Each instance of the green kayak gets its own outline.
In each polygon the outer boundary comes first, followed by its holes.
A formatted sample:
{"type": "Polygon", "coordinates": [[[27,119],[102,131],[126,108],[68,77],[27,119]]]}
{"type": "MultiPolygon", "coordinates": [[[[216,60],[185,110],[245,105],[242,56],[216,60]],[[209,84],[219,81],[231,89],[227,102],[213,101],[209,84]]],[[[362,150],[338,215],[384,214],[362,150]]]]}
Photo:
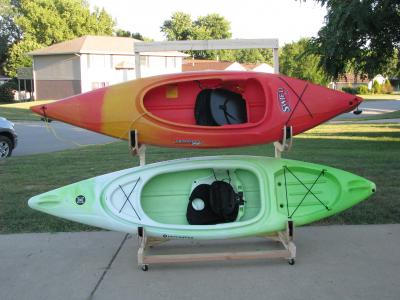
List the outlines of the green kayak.
{"type": "Polygon", "coordinates": [[[366,199],[375,192],[375,184],[369,180],[345,171],[321,165],[292,160],[250,156],[215,156],[183,159],[162,162],[115,172],[85,180],[32,197],[28,203],[31,208],[66,219],[106,229],[131,233],[135,233],[139,226],[144,227],[149,236],[169,238],[196,239],[210,239],[231,238],[262,235],[284,230],[288,219],[292,220],[297,227],[338,213],[366,199]]]}

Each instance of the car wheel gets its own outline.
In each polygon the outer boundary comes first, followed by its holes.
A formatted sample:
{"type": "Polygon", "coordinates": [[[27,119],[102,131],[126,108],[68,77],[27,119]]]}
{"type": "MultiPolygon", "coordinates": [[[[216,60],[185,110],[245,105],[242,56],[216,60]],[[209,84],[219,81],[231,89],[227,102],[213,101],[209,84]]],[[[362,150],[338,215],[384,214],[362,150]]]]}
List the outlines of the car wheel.
{"type": "Polygon", "coordinates": [[[0,136],[0,159],[4,159],[7,157],[11,156],[12,150],[13,145],[11,140],[8,137],[4,136],[0,136]]]}

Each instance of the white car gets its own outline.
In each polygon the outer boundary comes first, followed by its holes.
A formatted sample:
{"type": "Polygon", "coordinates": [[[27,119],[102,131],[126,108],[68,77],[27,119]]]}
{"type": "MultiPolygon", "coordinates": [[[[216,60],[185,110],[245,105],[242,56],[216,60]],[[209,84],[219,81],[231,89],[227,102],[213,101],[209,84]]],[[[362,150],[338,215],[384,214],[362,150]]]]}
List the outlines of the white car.
{"type": "Polygon", "coordinates": [[[18,140],[16,132],[14,128],[14,124],[8,120],[2,117],[0,117],[0,160],[4,159],[7,157],[11,156],[13,150],[17,146],[17,142],[18,140]]]}

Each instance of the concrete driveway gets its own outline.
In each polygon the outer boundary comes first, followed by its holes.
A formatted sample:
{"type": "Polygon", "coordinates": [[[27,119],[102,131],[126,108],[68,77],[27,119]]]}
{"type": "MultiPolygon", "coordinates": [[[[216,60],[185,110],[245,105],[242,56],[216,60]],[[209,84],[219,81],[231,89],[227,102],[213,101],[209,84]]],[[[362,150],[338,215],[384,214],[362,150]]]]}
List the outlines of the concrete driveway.
{"type": "Polygon", "coordinates": [[[19,137],[17,148],[14,150],[13,155],[17,156],[52,152],[61,150],[77,148],[84,145],[99,144],[103,144],[118,140],[113,138],[60,122],[54,121],[48,124],[54,129],[55,134],[47,128],[45,122],[15,122],[15,128],[19,137]]]}
{"type": "MultiPolygon", "coordinates": [[[[218,299],[222,300],[247,299],[309,299],[328,300],[347,299],[374,300],[378,299],[399,300],[400,264],[400,224],[394,225],[330,226],[309,226],[296,229],[297,260],[295,265],[291,266],[284,260],[275,260],[235,261],[165,265],[150,265],[149,271],[143,272],[136,266],[137,239],[120,233],[110,232],[91,232],[73,233],[0,235],[0,300],[41,299],[152,299],[169,299],[173,300],[188,299],[218,299]]],[[[264,247],[266,242],[260,239],[251,238],[240,241],[199,242],[195,241],[175,241],[156,246],[154,251],[173,251],[175,247],[184,245],[187,250],[194,251],[225,250],[234,251],[240,244],[257,248],[264,247]]]]}

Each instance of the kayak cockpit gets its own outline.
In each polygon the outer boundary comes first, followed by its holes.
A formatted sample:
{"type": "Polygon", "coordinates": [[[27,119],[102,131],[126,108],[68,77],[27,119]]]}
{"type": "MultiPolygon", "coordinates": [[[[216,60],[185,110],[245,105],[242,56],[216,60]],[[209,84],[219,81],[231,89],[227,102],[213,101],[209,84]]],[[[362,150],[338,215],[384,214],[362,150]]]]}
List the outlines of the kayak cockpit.
{"type": "Polygon", "coordinates": [[[266,110],[266,96],[262,85],[257,79],[253,78],[248,79],[234,80],[211,79],[193,80],[160,85],[147,91],[143,99],[143,104],[146,110],[154,116],[166,121],[187,125],[209,126],[242,125],[254,124],[260,122],[264,117],[266,110]]]}
{"type": "Polygon", "coordinates": [[[141,195],[141,208],[148,218],[157,223],[173,225],[212,225],[217,224],[249,221],[257,216],[261,210],[260,189],[256,175],[248,170],[238,169],[233,170],[204,168],[204,169],[183,170],[159,175],[152,178],[144,185],[141,195]]]}

